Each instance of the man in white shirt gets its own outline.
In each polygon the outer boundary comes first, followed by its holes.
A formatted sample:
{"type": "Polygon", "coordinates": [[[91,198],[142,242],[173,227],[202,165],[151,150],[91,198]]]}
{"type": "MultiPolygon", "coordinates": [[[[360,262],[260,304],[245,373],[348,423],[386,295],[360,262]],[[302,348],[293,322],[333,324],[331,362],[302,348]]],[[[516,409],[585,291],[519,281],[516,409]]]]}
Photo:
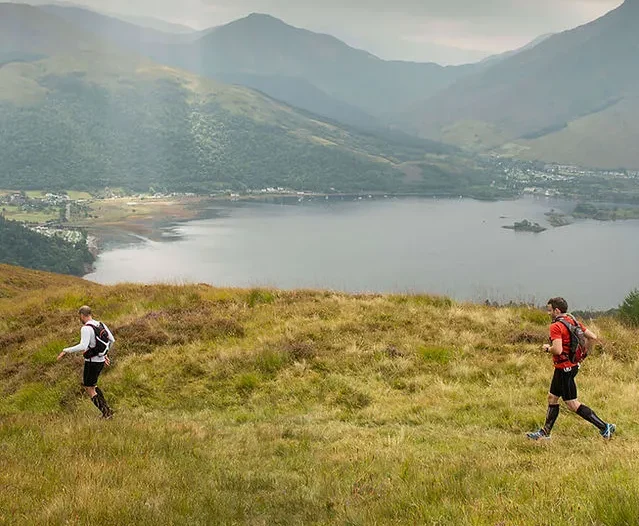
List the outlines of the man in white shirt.
{"type": "Polygon", "coordinates": [[[110,418],[114,415],[107,403],[101,390],[97,385],[98,378],[104,366],[110,366],[110,360],[107,354],[111,345],[116,341],[106,325],[92,319],[92,312],[90,306],[82,306],[79,310],[79,316],[82,323],[80,344],[64,349],[57,357],[58,361],[68,353],[82,352],[85,358],[83,377],[83,386],[94,404],[102,413],[103,418],[110,418]]]}

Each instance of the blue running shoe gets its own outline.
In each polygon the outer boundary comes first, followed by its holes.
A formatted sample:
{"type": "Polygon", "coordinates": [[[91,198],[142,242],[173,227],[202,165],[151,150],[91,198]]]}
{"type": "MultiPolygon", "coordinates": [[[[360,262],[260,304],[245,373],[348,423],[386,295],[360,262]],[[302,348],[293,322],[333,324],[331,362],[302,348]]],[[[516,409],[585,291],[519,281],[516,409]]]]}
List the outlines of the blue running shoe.
{"type": "Polygon", "coordinates": [[[612,437],[616,430],[616,426],[617,425],[608,423],[603,431],[601,431],[601,436],[605,439],[609,440],[608,439],[612,438],[612,437]]]}
{"type": "Polygon", "coordinates": [[[543,428],[542,428],[535,432],[531,432],[526,435],[529,439],[537,441],[540,440],[548,440],[550,439],[550,435],[546,434],[546,433],[543,428]]]}

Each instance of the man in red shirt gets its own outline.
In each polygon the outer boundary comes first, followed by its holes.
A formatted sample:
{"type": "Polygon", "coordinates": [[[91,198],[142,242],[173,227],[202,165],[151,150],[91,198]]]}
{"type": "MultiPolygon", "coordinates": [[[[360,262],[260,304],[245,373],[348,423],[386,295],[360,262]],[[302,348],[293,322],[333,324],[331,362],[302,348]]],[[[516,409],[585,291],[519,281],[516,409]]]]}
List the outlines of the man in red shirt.
{"type": "Polygon", "coordinates": [[[534,440],[546,439],[550,438],[551,432],[560,410],[559,399],[563,398],[568,409],[574,412],[598,428],[602,437],[610,440],[617,427],[613,424],[603,422],[591,409],[578,401],[575,378],[579,371],[579,363],[573,363],[570,356],[571,344],[571,332],[562,322],[566,322],[574,326],[578,324],[584,334],[586,341],[586,354],[597,340],[597,336],[574,318],[567,314],[568,306],[565,299],[558,297],[549,300],[547,306],[548,312],[552,319],[550,327],[550,343],[543,346],[544,351],[552,354],[555,370],[548,397],[548,409],[544,426],[536,432],[528,433],[528,437],[534,440]]]}

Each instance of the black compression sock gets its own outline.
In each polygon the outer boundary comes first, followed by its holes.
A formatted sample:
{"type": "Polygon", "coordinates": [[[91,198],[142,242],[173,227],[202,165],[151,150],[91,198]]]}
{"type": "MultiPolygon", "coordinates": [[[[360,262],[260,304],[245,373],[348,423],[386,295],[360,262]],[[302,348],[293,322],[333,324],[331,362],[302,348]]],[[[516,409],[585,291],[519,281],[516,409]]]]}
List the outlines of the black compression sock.
{"type": "Polygon", "coordinates": [[[559,415],[560,409],[559,404],[549,404],[547,411],[546,420],[543,429],[546,435],[550,436],[553,427],[559,415]]]}
{"type": "Polygon", "coordinates": [[[601,420],[590,408],[582,404],[579,407],[576,413],[581,417],[592,424],[596,427],[601,431],[604,431],[606,428],[606,423],[601,420]]]}
{"type": "Polygon", "coordinates": [[[104,397],[103,393],[99,387],[96,387],[96,390],[98,401],[100,405],[98,406],[102,412],[104,416],[108,416],[112,414],[112,412],[109,406],[104,397]]]}

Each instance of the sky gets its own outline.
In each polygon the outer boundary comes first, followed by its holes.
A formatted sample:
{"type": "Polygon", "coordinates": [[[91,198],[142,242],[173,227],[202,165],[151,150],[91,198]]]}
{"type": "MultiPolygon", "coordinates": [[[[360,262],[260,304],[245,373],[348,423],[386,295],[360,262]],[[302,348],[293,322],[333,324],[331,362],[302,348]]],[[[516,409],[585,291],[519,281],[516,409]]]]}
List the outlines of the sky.
{"type": "MultiPolygon", "coordinates": [[[[254,12],[271,14],[295,26],[336,36],[352,46],[367,50],[385,59],[393,59],[437,62],[443,64],[456,64],[475,61],[490,55],[518,48],[539,36],[572,28],[595,19],[621,4],[623,0],[178,0],[73,0],[77,4],[86,5],[100,11],[135,16],[151,16],[201,29],[226,23],[254,12]]],[[[48,3],[44,0],[25,1],[48,3]]]]}

